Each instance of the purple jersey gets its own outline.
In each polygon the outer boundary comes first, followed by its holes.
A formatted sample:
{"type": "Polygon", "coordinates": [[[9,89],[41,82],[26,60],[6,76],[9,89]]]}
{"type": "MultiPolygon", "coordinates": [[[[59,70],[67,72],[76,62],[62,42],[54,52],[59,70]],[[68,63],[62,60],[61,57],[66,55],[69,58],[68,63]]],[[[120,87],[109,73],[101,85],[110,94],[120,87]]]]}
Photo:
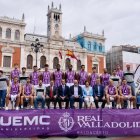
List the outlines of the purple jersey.
{"type": "Polygon", "coordinates": [[[63,74],[62,71],[56,71],[54,72],[55,82],[55,86],[57,87],[61,85],[62,75],[63,74]]]}
{"type": "Polygon", "coordinates": [[[69,71],[69,69],[66,73],[67,79],[67,83],[73,83],[75,75],[75,72],[73,71],[69,71]]]}
{"type": "Polygon", "coordinates": [[[34,85],[38,85],[39,79],[39,73],[37,72],[32,72],[31,75],[31,80],[32,78],[31,83],[34,85]]]}
{"type": "Polygon", "coordinates": [[[10,92],[11,95],[15,95],[19,94],[19,86],[20,88],[19,83],[14,84],[16,83],[12,83],[11,87],[10,92]]]}
{"type": "Polygon", "coordinates": [[[116,90],[115,86],[108,86],[108,94],[111,95],[115,95],[116,94],[116,90]]]}
{"type": "Polygon", "coordinates": [[[11,80],[15,79],[13,78],[15,77],[19,78],[20,72],[18,69],[13,69],[15,70],[11,71],[11,80]]]}
{"type": "Polygon", "coordinates": [[[93,87],[96,83],[97,78],[99,77],[97,73],[92,73],[91,76],[91,86],[93,87]]]}
{"type": "Polygon", "coordinates": [[[102,83],[102,84],[104,87],[108,85],[109,84],[110,74],[106,73],[105,73],[101,75],[102,83]]]}
{"type": "Polygon", "coordinates": [[[30,84],[26,84],[24,87],[24,93],[27,97],[28,96],[31,94],[32,90],[32,85],[30,84]]]}
{"type": "Polygon", "coordinates": [[[127,85],[123,85],[121,86],[122,94],[125,95],[129,95],[130,93],[129,86],[127,85]]]}
{"type": "Polygon", "coordinates": [[[80,79],[79,80],[79,84],[81,85],[85,85],[85,81],[87,80],[88,76],[87,72],[85,71],[80,71],[79,74],[80,79]]]}
{"type": "Polygon", "coordinates": [[[44,71],[43,74],[43,84],[50,84],[50,77],[51,75],[49,71],[44,71]]]}
{"type": "Polygon", "coordinates": [[[124,75],[124,72],[121,70],[120,70],[116,72],[117,77],[118,76],[122,79],[124,75]]]}

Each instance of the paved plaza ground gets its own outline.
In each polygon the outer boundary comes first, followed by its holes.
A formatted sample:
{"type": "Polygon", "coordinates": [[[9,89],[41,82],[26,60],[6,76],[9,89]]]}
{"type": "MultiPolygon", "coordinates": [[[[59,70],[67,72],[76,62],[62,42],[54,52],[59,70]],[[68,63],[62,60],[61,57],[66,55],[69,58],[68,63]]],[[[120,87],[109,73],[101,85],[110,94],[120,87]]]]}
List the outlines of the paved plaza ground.
{"type": "Polygon", "coordinates": [[[101,140],[99,139],[108,140],[140,140],[140,137],[117,137],[103,138],[89,137],[80,137],[72,139],[73,138],[59,137],[51,137],[47,138],[1,138],[0,140],[42,140],[40,139],[48,140],[46,139],[51,140],[101,140]]]}

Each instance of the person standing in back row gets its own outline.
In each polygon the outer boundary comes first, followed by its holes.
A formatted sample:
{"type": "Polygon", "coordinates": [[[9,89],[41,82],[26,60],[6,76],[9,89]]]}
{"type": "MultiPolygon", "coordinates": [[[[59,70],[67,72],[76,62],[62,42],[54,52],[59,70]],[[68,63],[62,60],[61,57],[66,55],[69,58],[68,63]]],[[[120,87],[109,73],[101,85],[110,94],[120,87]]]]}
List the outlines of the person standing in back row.
{"type": "Polygon", "coordinates": [[[19,76],[19,84],[20,82],[23,87],[26,83],[27,81],[27,79],[29,76],[26,72],[26,67],[22,67],[22,72],[19,76]]]}
{"type": "Polygon", "coordinates": [[[49,70],[48,71],[49,65],[47,64],[45,64],[45,70],[42,74],[43,83],[47,88],[50,84],[51,74],[49,70]]]}
{"type": "Polygon", "coordinates": [[[0,109],[4,108],[5,106],[5,100],[7,92],[7,89],[9,85],[9,81],[8,77],[7,77],[4,75],[2,70],[0,70],[0,109]]]}
{"type": "Polygon", "coordinates": [[[33,66],[33,71],[30,75],[31,82],[34,86],[35,87],[39,84],[40,76],[40,74],[39,74],[37,66],[33,66]]]}
{"type": "Polygon", "coordinates": [[[14,70],[11,71],[11,76],[10,74],[11,80],[12,83],[14,79],[16,77],[17,77],[19,82],[19,76],[21,72],[20,71],[17,63],[15,63],[14,66],[14,70]]]}
{"type": "Polygon", "coordinates": [[[54,85],[55,83],[55,87],[59,87],[61,85],[61,81],[64,77],[64,73],[60,70],[60,66],[61,68],[60,64],[57,64],[57,69],[53,74],[53,78],[55,82],[54,85]]]}
{"type": "Polygon", "coordinates": [[[92,69],[92,73],[90,77],[90,82],[92,87],[96,84],[96,80],[100,77],[99,76],[96,71],[96,67],[93,67],[92,69]]]}
{"type": "Polygon", "coordinates": [[[79,86],[84,87],[85,85],[86,80],[88,80],[88,74],[85,70],[85,65],[81,65],[81,69],[78,75],[79,85],[79,86]]]}
{"type": "Polygon", "coordinates": [[[121,70],[121,68],[119,64],[118,63],[116,70],[116,75],[120,77],[122,81],[124,74],[123,70],[121,70]]]}
{"type": "Polygon", "coordinates": [[[109,85],[110,73],[109,75],[106,68],[104,68],[104,72],[101,76],[101,82],[104,87],[108,86],[109,85]]]}
{"type": "Polygon", "coordinates": [[[74,79],[76,78],[76,74],[72,69],[73,66],[70,64],[69,66],[69,70],[65,73],[65,77],[67,86],[69,86],[69,87],[73,85],[74,83],[74,79]]]}
{"type": "Polygon", "coordinates": [[[131,88],[132,92],[132,96],[135,96],[135,88],[134,77],[134,73],[135,72],[131,71],[130,66],[128,63],[126,66],[126,71],[124,73],[124,78],[127,82],[127,83],[131,88]]]}

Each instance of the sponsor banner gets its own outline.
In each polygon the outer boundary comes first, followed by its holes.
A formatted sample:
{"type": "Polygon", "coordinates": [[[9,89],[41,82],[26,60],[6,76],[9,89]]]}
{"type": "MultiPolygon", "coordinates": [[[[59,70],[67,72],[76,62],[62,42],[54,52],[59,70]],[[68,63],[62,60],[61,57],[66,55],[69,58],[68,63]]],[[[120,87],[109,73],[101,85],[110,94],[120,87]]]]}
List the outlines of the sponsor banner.
{"type": "Polygon", "coordinates": [[[140,133],[140,110],[129,110],[131,109],[125,110],[105,109],[83,110],[85,109],[79,110],[56,110],[49,110],[45,109],[43,110],[33,110],[7,111],[0,111],[0,137],[34,137],[42,135],[43,136],[69,136],[73,135],[84,136],[98,136],[102,135],[107,136],[118,136],[139,135],[140,133]]]}
{"type": "Polygon", "coordinates": [[[136,94],[139,94],[140,96],[140,65],[136,68],[134,78],[135,86],[135,90],[136,94]],[[139,89],[139,93],[138,91],[139,89]]]}

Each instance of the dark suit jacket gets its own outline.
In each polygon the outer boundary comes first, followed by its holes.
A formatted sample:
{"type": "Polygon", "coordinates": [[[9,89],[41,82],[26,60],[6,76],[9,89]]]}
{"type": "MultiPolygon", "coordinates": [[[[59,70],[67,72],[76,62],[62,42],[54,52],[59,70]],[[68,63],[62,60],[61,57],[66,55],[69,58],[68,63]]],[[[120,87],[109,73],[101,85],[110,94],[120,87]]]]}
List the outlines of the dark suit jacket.
{"type": "MultiPolygon", "coordinates": [[[[53,87],[53,96],[58,95],[58,92],[56,87],[54,85],[53,87]]],[[[47,94],[50,98],[50,87],[49,85],[46,89],[46,96],[47,94]]]]}
{"type": "MultiPolygon", "coordinates": [[[[94,85],[93,88],[93,93],[94,97],[98,95],[98,85],[94,85]]],[[[104,86],[100,84],[99,87],[100,85],[100,97],[102,98],[104,95],[104,86]]]]}
{"type": "MultiPolygon", "coordinates": [[[[83,96],[82,89],[79,85],[78,87],[78,94],[81,98],[83,96]]],[[[74,95],[74,85],[70,87],[70,96],[74,95]]]]}
{"type": "MultiPolygon", "coordinates": [[[[63,89],[61,84],[58,88],[58,97],[63,96],[63,89]]],[[[64,92],[64,96],[69,97],[69,88],[66,84],[65,86],[64,92]]]]}

